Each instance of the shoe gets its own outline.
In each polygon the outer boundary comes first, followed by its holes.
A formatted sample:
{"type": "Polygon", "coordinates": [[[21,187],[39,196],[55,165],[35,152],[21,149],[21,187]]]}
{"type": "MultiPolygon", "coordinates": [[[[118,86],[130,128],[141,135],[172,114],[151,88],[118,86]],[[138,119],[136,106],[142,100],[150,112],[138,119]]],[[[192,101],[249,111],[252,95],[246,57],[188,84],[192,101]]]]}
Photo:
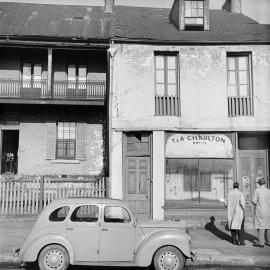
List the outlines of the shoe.
{"type": "Polygon", "coordinates": [[[259,247],[263,248],[265,246],[263,245],[258,243],[257,245],[256,243],[256,247],[259,247]]]}
{"type": "Polygon", "coordinates": [[[270,246],[270,243],[265,243],[266,246],[270,246]]]}
{"type": "Polygon", "coordinates": [[[245,246],[246,244],[247,243],[243,242],[239,244],[242,246],[245,246]]]}

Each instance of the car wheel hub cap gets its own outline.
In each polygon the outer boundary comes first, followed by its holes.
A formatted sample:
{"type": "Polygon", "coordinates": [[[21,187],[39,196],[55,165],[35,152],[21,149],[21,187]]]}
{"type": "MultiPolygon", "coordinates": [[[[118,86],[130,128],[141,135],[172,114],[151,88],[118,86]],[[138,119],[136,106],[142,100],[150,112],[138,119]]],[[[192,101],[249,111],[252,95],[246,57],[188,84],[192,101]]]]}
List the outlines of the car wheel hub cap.
{"type": "Polygon", "coordinates": [[[178,266],[178,259],[176,255],[174,253],[170,252],[165,252],[167,253],[163,253],[160,258],[160,266],[165,270],[172,270],[177,268],[178,266]]]}
{"type": "Polygon", "coordinates": [[[60,269],[63,264],[63,257],[62,253],[56,250],[52,250],[54,251],[50,251],[45,258],[45,262],[48,269],[60,269]]]}

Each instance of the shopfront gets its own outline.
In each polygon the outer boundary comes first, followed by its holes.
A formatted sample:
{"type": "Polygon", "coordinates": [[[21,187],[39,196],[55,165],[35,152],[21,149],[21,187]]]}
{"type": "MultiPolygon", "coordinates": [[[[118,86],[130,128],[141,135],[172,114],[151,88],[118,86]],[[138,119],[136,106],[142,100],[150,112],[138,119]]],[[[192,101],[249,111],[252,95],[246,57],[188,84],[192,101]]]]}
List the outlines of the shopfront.
{"type": "Polygon", "coordinates": [[[232,188],[235,177],[236,168],[235,167],[235,133],[167,133],[165,156],[166,154],[165,193],[165,213],[171,209],[186,209],[224,209],[224,201],[230,189],[232,188]]]}

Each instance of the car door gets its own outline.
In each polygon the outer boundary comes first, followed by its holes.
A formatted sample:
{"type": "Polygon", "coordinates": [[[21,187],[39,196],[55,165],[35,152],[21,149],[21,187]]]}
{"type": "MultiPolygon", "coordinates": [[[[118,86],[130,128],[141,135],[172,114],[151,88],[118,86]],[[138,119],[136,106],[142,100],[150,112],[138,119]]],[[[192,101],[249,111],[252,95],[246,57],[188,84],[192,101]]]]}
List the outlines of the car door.
{"type": "Polygon", "coordinates": [[[99,261],[111,261],[126,262],[133,261],[134,256],[135,242],[135,229],[134,222],[129,212],[125,207],[119,206],[105,206],[103,210],[103,218],[101,221],[101,229],[99,253],[99,261]]]}
{"type": "Polygon", "coordinates": [[[81,205],[76,207],[70,217],[70,219],[67,223],[67,238],[71,244],[73,248],[76,262],[87,262],[91,261],[93,262],[98,261],[98,254],[99,232],[99,222],[98,224],[99,216],[99,206],[95,205],[81,205]]]}

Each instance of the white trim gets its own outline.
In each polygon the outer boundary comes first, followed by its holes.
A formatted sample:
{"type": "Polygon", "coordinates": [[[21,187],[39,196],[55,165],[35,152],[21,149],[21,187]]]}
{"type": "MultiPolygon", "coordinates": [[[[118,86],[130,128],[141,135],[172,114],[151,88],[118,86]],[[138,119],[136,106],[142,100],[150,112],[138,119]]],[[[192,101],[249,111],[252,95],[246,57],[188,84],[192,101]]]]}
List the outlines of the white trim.
{"type": "Polygon", "coordinates": [[[70,160],[62,159],[58,159],[56,160],[51,160],[52,163],[61,164],[78,164],[81,162],[78,160],[70,160]]]}

